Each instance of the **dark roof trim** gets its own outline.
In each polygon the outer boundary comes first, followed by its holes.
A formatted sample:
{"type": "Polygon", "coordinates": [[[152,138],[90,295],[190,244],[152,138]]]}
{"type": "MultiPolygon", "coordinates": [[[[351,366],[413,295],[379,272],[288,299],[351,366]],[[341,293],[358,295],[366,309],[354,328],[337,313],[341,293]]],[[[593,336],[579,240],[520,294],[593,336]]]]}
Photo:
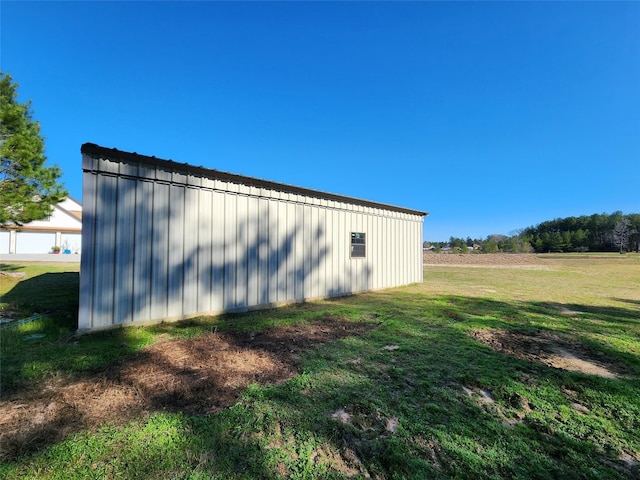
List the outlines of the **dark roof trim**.
{"type": "Polygon", "coordinates": [[[169,170],[176,170],[208,178],[234,183],[269,189],[282,192],[310,196],[323,199],[348,203],[375,208],[379,208],[413,215],[428,216],[427,212],[420,211],[356,198],[309,189],[230,173],[157,158],[153,156],[147,156],[104,147],[91,143],[86,143],[81,146],[81,153],[94,158],[105,158],[146,164],[169,170]]]}

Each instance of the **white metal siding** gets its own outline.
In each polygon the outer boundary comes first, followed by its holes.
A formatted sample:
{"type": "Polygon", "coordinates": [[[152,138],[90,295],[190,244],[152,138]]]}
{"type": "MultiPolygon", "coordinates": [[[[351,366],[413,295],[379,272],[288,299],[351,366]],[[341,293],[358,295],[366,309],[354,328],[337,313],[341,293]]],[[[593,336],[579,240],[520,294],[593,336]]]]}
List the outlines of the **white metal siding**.
{"type": "Polygon", "coordinates": [[[252,308],[319,297],[337,296],[365,290],[384,288],[421,281],[422,216],[232,183],[132,162],[95,159],[85,155],[83,159],[84,177],[83,245],[79,328],[88,329],[134,322],[184,318],[200,314],[252,308]],[[351,232],[366,233],[366,258],[350,258],[351,232]]]}

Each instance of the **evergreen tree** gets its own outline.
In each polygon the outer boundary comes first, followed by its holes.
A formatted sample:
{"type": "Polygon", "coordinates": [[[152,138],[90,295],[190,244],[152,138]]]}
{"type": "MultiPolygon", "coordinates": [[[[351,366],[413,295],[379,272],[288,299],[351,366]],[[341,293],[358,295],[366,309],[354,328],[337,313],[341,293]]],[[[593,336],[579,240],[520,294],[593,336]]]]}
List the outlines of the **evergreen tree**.
{"type": "Polygon", "coordinates": [[[34,220],[46,218],[52,212],[52,206],[66,198],[68,193],[58,181],[62,171],[56,166],[45,167],[44,140],[40,134],[40,124],[32,118],[31,101],[21,104],[17,101],[17,84],[12,82],[11,76],[0,72],[0,225],[21,225],[34,220]]]}

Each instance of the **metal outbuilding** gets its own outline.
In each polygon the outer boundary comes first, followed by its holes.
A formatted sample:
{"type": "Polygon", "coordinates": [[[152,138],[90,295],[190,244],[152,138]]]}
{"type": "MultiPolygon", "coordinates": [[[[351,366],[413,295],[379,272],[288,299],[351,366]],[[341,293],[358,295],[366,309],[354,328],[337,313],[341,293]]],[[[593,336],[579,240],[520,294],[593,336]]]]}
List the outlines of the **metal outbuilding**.
{"type": "Polygon", "coordinates": [[[409,284],[422,281],[422,232],[424,212],[252,178],[103,147],[89,143],[82,145],[83,191],[83,234],[80,285],[79,331],[86,331],[126,324],[182,319],[205,314],[239,311],[409,284]]]}

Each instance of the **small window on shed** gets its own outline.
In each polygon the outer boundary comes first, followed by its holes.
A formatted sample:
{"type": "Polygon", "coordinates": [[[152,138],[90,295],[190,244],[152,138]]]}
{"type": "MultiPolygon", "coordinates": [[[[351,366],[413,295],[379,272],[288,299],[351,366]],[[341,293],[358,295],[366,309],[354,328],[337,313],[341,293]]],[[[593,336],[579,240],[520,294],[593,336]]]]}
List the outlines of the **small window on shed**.
{"type": "Polygon", "coordinates": [[[351,232],[351,258],[362,258],[366,257],[366,237],[365,233],[359,233],[351,232]]]}

